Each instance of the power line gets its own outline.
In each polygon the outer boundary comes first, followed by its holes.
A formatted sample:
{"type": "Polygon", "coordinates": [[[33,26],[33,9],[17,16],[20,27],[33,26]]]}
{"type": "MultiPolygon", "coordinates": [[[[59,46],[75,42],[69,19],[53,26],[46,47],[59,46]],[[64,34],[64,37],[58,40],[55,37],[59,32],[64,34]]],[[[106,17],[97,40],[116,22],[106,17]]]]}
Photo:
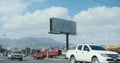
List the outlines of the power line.
{"type": "MultiPolygon", "coordinates": [[[[105,2],[98,0],[93,0],[93,1],[105,4],[107,5],[116,6],[120,7],[120,5],[118,5],[110,3],[105,2]]],[[[116,2],[120,4],[120,1],[116,1],[116,2]]]]}

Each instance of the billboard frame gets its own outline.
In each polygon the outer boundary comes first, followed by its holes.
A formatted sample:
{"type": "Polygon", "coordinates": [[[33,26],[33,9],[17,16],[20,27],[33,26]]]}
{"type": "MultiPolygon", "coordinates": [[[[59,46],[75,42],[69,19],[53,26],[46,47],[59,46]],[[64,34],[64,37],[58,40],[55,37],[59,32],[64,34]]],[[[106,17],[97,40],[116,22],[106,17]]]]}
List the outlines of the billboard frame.
{"type": "Polygon", "coordinates": [[[55,34],[67,34],[65,33],[72,35],[76,35],[76,23],[77,22],[68,20],[57,18],[50,18],[50,32],[48,33],[55,34]]]}
{"type": "Polygon", "coordinates": [[[50,32],[49,32],[50,34],[65,34],[66,35],[66,51],[69,50],[69,35],[76,35],[76,22],[73,21],[70,21],[70,20],[60,19],[60,18],[50,18],[50,32]],[[58,26],[58,28],[60,27],[63,27],[63,28],[61,28],[61,30],[55,28],[55,26],[58,26]],[[72,32],[70,31],[70,26],[72,28],[72,32]],[[55,23],[55,21],[58,21],[58,23],[55,23]],[[59,24],[60,22],[61,24],[59,24]],[[67,26],[67,27],[64,26],[67,26]],[[68,29],[67,29],[68,26],[68,29]],[[54,22],[54,23],[53,23],[54,22]],[[62,22],[62,23],[61,22],[62,22]],[[67,29],[67,30],[66,29],[67,29]],[[66,31],[65,31],[66,30],[66,31]],[[66,32],[67,31],[67,32],[66,32]]]}

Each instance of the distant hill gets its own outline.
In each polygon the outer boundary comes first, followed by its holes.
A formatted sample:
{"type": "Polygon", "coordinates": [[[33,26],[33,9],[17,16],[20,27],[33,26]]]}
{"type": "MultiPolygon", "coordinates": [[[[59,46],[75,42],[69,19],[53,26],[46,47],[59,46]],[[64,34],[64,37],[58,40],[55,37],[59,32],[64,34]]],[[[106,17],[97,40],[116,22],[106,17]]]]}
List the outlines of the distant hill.
{"type": "Polygon", "coordinates": [[[47,38],[40,38],[26,37],[28,38],[14,39],[10,39],[6,38],[0,39],[0,44],[5,47],[21,47],[19,48],[23,47],[21,48],[26,47],[38,48],[47,47],[57,47],[57,46],[61,47],[65,46],[65,43],[60,42],[53,40],[55,39],[47,38]]]}

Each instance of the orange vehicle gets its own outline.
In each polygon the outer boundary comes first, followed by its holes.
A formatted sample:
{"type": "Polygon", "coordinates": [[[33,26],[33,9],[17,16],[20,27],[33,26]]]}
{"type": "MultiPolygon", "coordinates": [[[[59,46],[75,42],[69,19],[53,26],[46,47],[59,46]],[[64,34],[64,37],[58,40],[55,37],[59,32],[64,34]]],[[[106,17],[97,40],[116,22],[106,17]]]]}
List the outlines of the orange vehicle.
{"type": "Polygon", "coordinates": [[[61,55],[61,50],[56,51],[52,50],[54,51],[40,51],[40,54],[44,56],[44,57],[48,56],[51,57],[55,57],[61,55]]]}
{"type": "Polygon", "coordinates": [[[120,54],[120,45],[116,46],[106,46],[104,47],[108,50],[114,51],[120,54]]]}

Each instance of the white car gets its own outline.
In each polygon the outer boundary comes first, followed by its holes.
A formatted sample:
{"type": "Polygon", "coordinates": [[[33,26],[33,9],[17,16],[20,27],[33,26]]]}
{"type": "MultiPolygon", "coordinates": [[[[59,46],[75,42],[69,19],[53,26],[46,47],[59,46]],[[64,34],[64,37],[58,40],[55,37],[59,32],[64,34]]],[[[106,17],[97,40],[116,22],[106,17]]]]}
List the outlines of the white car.
{"type": "Polygon", "coordinates": [[[117,53],[112,51],[108,51],[104,48],[102,46],[87,44],[82,44],[75,46],[72,50],[68,50],[66,54],[67,58],[69,58],[71,63],[84,62],[99,63],[120,63],[120,55],[117,53]]]}
{"type": "Polygon", "coordinates": [[[23,54],[22,53],[18,51],[13,51],[15,52],[10,52],[8,55],[8,59],[12,59],[11,60],[15,59],[19,59],[21,62],[23,59],[23,54]]]}

